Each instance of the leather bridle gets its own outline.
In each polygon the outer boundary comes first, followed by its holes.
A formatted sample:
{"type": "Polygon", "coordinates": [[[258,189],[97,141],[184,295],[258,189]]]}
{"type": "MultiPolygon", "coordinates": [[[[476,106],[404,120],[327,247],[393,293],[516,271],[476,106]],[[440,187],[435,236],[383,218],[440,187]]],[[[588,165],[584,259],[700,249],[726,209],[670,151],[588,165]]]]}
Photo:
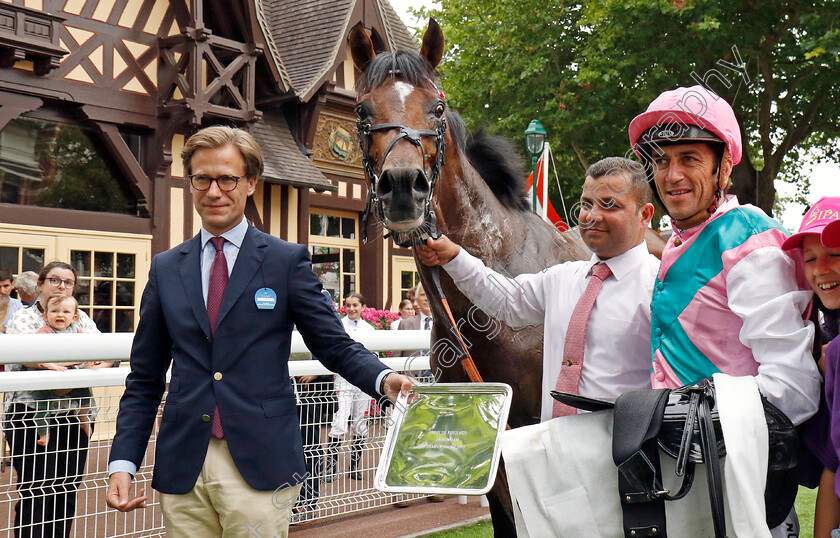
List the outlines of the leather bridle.
{"type": "MultiPolygon", "coordinates": [[[[367,243],[367,222],[371,211],[375,211],[380,221],[385,221],[384,211],[376,191],[382,170],[391,151],[399,141],[406,140],[419,149],[422,158],[424,175],[430,178],[430,185],[429,194],[425,202],[424,211],[424,222],[434,224],[434,212],[432,208],[432,199],[442,170],[445,164],[445,136],[447,125],[446,118],[441,115],[439,126],[435,129],[416,129],[402,124],[392,123],[385,123],[372,125],[369,119],[357,118],[357,131],[363,167],[369,183],[368,198],[363,217],[363,242],[367,243]],[[368,154],[369,144],[372,133],[394,129],[398,130],[397,136],[392,139],[386,148],[376,169],[368,154]],[[437,158],[428,175],[426,171],[426,154],[422,142],[424,136],[434,137],[437,154],[437,158]]],[[[412,247],[412,241],[397,243],[402,247],[412,247]]],[[[440,104],[446,104],[442,100],[440,104]]]]}
{"type": "MultiPolygon", "coordinates": [[[[441,112],[439,127],[435,129],[415,129],[398,123],[387,123],[372,125],[368,119],[357,118],[357,129],[364,170],[370,184],[367,204],[363,216],[363,242],[367,242],[367,221],[372,207],[380,219],[384,222],[384,212],[376,192],[379,176],[373,166],[367,152],[371,133],[398,128],[399,133],[387,146],[378,167],[381,171],[390,152],[399,141],[404,139],[420,149],[423,161],[423,173],[426,174],[426,154],[422,144],[422,136],[434,136],[437,153],[437,159],[431,170],[430,190],[424,206],[424,223],[429,225],[428,234],[421,236],[413,236],[407,241],[396,244],[407,249],[415,244],[423,244],[428,236],[436,239],[440,236],[436,228],[436,216],[432,205],[435,189],[445,162],[445,136],[447,124],[446,119],[441,112]]],[[[478,371],[460,332],[440,282],[440,268],[436,266],[430,268],[432,279],[453,331],[458,338],[461,364],[472,382],[483,382],[482,377],[478,371]]],[[[438,90],[441,100],[439,104],[445,106],[443,91],[438,90]]],[[[437,91],[437,86],[430,81],[437,91]]]]}

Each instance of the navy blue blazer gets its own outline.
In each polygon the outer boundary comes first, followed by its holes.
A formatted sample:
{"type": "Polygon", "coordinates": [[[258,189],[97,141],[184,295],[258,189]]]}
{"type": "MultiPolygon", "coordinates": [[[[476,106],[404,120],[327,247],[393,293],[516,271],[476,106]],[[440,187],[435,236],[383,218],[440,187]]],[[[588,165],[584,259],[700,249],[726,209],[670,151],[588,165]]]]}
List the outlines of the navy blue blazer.
{"type": "Polygon", "coordinates": [[[199,235],[153,258],[148,282],[142,297],[140,317],[130,357],[131,370],[121,402],[109,461],[128,460],[140,467],[165,387],[165,374],[172,364],[172,377],[157,440],[152,487],[166,494],[185,494],[193,488],[207,453],[214,410],[218,406],[225,436],[236,467],[249,485],[262,492],[300,483],[305,473],[301,436],[288,365],[292,328],[295,323],[310,350],[326,366],[376,398],[375,379],[385,367],[372,353],[351,339],[321,296],[321,284],[313,272],[306,247],[277,239],[249,226],[224,294],[215,333],[212,337],[201,287],[199,235]],[[278,295],[274,310],[258,310],[254,293],[267,286],[278,295]]]}

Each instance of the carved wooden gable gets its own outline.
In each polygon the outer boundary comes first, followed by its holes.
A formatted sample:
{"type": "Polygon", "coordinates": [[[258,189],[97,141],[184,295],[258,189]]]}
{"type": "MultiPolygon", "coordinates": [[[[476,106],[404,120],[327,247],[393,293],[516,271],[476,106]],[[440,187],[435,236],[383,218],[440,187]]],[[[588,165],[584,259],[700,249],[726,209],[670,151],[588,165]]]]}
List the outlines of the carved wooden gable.
{"type": "Polygon", "coordinates": [[[188,12],[184,0],[65,0],[59,13],[65,20],[59,32],[59,44],[67,53],[54,75],[68,81],[140,95],[156,97],[158,85],[158,58],[157,39],[180,33],[176,14],[184,18],[188,12]]]}

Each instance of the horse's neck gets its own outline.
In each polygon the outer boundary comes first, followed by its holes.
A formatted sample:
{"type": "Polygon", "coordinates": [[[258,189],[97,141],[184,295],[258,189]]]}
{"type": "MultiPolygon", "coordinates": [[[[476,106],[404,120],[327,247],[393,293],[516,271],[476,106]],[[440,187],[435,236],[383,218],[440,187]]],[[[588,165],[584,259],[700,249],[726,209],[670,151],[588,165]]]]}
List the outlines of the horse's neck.
{"type": "Polygon", "coordinates": [[[442,187],[440,203],[443,223],[441,231],[447,234],[452,240],[483,260],[498,260],[520,236],[522,227],[515,224],[518,218],[513,212],[503,206],[472,166],[462,157],[461,161],[447,165],[442,179],[442,187]]]}
{"type": "Polygon", "coordinates": [[[586,253],[567,237],[561,237],[554,227],[544,222],[532,212],[512,210],[503,205],[476,171],[466,160],[462,159],[460,163],[448,163],[442,180],[442,190],[439,204],[442,215],[440,230],[461,246],[493,268],[515,275],[524,272],[537,272],[559,262],[586,257],[586,253]]]}

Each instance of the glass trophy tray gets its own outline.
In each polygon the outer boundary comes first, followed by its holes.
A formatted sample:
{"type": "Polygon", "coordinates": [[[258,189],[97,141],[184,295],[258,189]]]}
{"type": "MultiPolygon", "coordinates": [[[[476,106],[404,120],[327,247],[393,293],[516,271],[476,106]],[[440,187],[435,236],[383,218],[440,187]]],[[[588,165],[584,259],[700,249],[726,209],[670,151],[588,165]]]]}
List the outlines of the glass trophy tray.
{"type": "Polygon", "coordinates": [[[493,486],[500,458],[499,436],[505,430],[513,392],[509,385],[501,383],[439,383],[432,385],[416,385],[407,398],[401,395],[395,404],[374,482],[376,488],[385,492],[411,493],[478,495],[486,493],[493,486]]]}

